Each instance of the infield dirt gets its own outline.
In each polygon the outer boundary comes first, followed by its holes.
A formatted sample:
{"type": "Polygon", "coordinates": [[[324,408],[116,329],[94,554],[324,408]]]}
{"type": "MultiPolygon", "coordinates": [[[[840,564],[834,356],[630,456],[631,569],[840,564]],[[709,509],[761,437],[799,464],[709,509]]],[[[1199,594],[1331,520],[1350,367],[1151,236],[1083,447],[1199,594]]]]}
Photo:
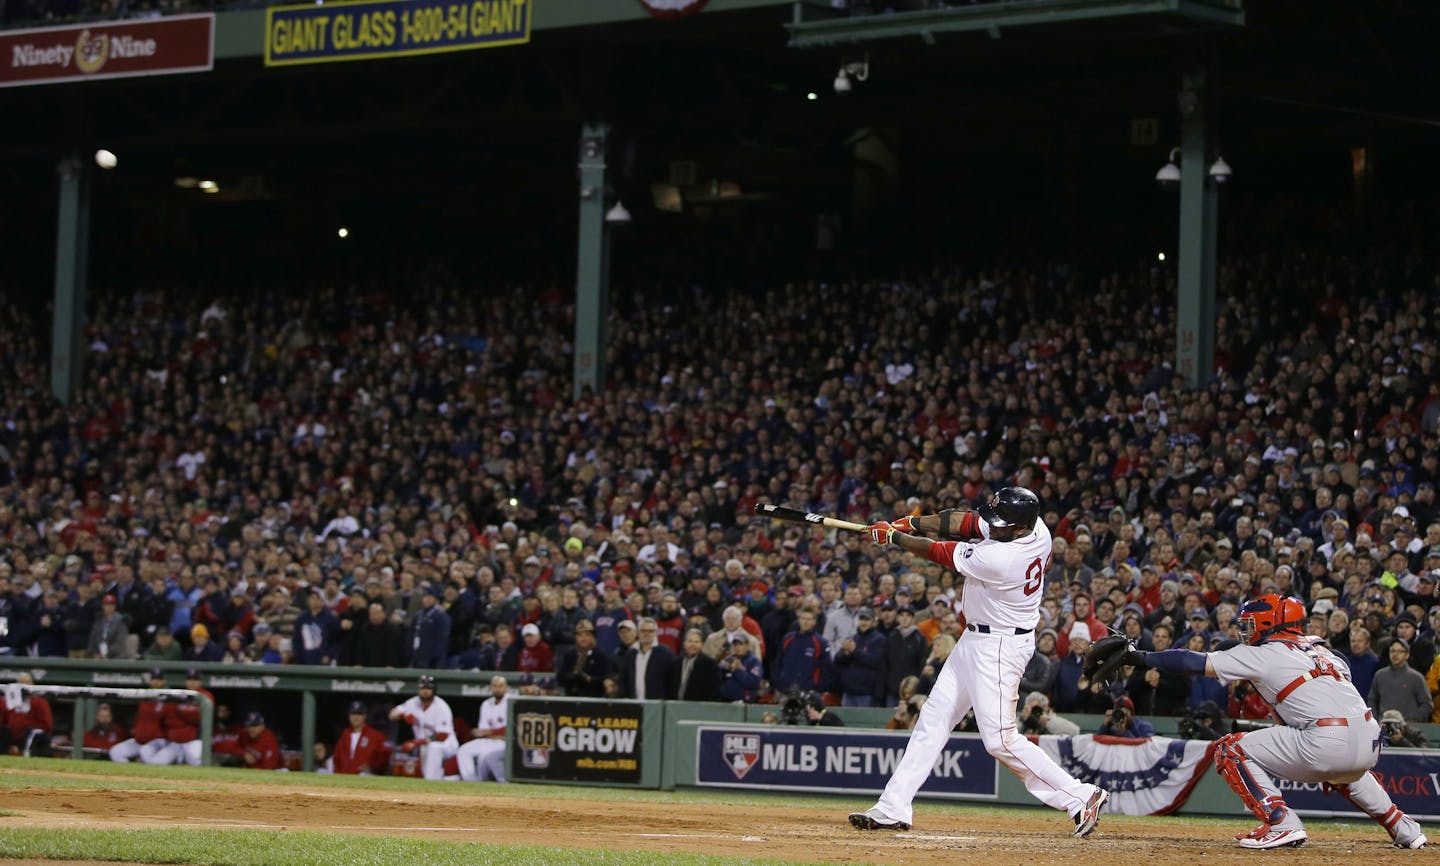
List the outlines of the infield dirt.
{"type": "MultiPolygon", "coordinates": [[[[1207,863],[1252,862],[1259,856],[1271,865],[1340,866],[1361,858],[1403,857],[1412,853],[1393,851],[1379,827],[1338,829],[1318,820],[1310,824],[1311,841],[1302,849],[1247,853],[1234,847],[1233,832],[1251,829],[1246,822],[1156,822],[1107,815],[1089,840],[1073,840],[1069,818],[1041,808],[1015,817],[968,813],[957,808],[917,812],[917,827],[905,833],[864,833],[846,823],[847,810],[868,807],[869,802],[836,800],[834,808],[616,801],[487,795],[482,786],[456,784],[455,794],[206,782],[201,790],[60,790],[36,787],[11,790],[3,805],[21,814],[0,819],[0,826],[112,828],[196,827],[392,835],[466,842],[539,845],[578,849],[645,850],[830,863],[917,864],[1070,864],[1090,866],[1097,862],[1144,863],[1148,866],[1195,866],[1207,863]]],[[[6,771],[13,785],[26,771],[6,771]]],[[[103,785],[105,778],[86,774],[85,779],[103,785]]],[[[576,850],[576,863],[584,863],[584,851],[576,850]]],[[[1429,852],[1414,852],[1419,863],[1429,852]]]]}

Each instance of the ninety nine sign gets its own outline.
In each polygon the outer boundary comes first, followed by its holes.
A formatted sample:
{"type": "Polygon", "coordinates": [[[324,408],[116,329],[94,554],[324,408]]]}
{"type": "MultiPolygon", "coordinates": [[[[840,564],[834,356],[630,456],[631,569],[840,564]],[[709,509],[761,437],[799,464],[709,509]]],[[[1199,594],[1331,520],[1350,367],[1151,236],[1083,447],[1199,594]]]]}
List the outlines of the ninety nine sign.
{"type": "Polygon", "coordinates": [[[270,7],[266,10],[265,65],[271,66],[398,57],[485,48],[529,42],[533,0],[362,0],[349,2],[270,7]]]}
{"type": "Polygon", "coordinates": [[[0,31],[0,87],[204,71],[213,68],[214,14],[198,14],[129,21],[5,31],[0,31]]]}

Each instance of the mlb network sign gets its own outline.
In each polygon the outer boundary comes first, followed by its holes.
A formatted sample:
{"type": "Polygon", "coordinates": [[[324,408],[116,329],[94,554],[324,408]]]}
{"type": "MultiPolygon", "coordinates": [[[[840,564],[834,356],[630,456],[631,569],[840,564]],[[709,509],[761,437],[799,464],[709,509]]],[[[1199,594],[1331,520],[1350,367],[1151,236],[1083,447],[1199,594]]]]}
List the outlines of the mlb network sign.
{"type": "MultiPolygon", "coordinates": [[[[741,726],[697,726],[697,785],[865,794],[881,793],[904,752],[909,732],[867,731],[815,727],[741,726]]],[[[978,735],[954,735],[941,753],[920,793],[926,796],[955,799],[995,799],[998,795],[998,764],[984,749],[978,735]]]]}

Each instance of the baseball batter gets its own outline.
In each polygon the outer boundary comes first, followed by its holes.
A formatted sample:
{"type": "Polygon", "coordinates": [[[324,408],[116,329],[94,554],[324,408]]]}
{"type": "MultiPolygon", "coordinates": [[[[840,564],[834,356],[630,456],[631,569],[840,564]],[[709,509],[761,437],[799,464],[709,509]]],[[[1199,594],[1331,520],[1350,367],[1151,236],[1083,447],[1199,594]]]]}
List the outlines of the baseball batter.
{"type": "Polygon", "coordinates": [[[1068,811],[1075,823],[1074,836],[1084,838],[1095,829],[1108,792],[1075,779],[1017,730],[1016,715],[1019,682],[1032,655],[1044,579],[1053,548],[1048,528],[1039,519],[1039,500],[1033,492],[1016,486],[999,490],[979,512],[949,512],[870,525],[866,530],[877,544],[894,544],[959,572],[965,583],[961,606],[966,629],[944,665],[913,730],[905,752],[875,807],[848,817],[857,829],[910,829],[914,795],[929,776],[955,725],[972,709],[986,750],[1017,775],[1030,793],[1051,807],[1068,811]],[[934,541],[922,535],[930,532],[960,541],[934,541]]]}
{"type": "Polygon", "coordinates": [[[1371,770],[1380,750],[1380,726],[1351,682],[1347,662],[1330,651],[1319,637],[1302,634],[1308,617],[1300,600],[1269,594],[1243,604],[1237,616],[1242,642],[1231,649],[1207,654],[1180,649],[1152,652],[1126,651],[1125,663],[1147,666],[1171,673],[1204,673],[1226,683],[1249,680],[1285,725],[1221,737],[1215,756],[1217,770],[1262,824],[1252,832],[1237,836],[1240,847],[1259,849],[1302,845],[1308,836],[1299,818],[1285,803],[1270,774],[1299,782],[1323,783],[1342,794],[1384,827],[1397,848],[1424,848],[1428,840],[1417,823],[1398,809],[1371,770]]]}
{"type": "Polygon", "coordinates": [[[414,739],[405,744],[407,749],[420,749],[422,774],[425,779],[438,780],[445,778],[443,766],[446,759],[457,754],[458,744],[455,734],[452,711],[446,702],[435,694],[435,681],[433,676],[423,674],[419,679],[417,694],[389,712],[390,719],[403,719],[412,726],[414,739]]]}
{"type": "Polygon", "coordinates": [[[497,675],[490,681],[491,697],[482,703],[476,727],[473,732],[474,738],[459,747],[458,764],[462,781],[484,781],[491,776],[499,783],[505,783],[505,761],[506,729],[508,721],[508,683],[504,677],[497,675]]]}

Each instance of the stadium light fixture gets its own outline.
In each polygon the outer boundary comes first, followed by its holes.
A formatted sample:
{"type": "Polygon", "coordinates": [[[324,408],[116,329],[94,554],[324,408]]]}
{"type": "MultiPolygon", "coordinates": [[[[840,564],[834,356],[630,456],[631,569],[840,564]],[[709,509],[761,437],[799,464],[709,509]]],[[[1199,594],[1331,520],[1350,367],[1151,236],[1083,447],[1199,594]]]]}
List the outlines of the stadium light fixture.
{"type": "MultiPolygon", "coordinates": [[[[1178,163],[1180,148],[1173,148],[1170,153],[1169,160],[1157,172],[1155,178],[1162,188],[1171,189],[1179,184],[1182,176],[1178,163]]],[[[1224,184],[1232,177],[1233,171],[1231,167],[1222,156],[1217,156],[1208,169],[1207,175],[1217,184],[1224,184]]]]}
{"type": "Polygon", "coordinates": [[[1181,171],[1177,163],[1180,153],[1180,148],[1176,147],[1170,151],[1169,159],[1157,172],[1155,176],[1156,181],[1164,188],[1171,188],[1177,186],[1181,179],[1181,171]]]}
{"type": "Polygon", "coordinates": [[[349,231],[347,227],[342,226],[338,229],[337,234],[338,238],[342,239],[346,239],[349,235],[349,231]]]}
{"type": "Polygon", "coordinates": [[[607,211],[604,217],[604,221],[609,224],[629,224],[632,220],[631,213],[624,207],[623,203],[617,201],[615,205],[607,211]]]}

